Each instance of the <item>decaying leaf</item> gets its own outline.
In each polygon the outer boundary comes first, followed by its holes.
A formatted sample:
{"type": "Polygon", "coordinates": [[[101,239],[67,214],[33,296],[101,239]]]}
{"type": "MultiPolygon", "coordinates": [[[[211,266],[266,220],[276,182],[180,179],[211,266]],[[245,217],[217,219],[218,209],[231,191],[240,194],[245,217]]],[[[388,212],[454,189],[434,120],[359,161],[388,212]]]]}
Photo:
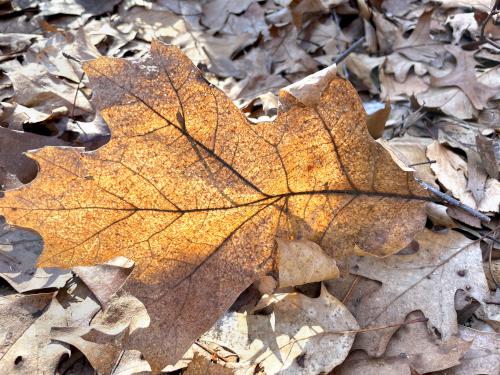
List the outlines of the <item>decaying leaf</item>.
{"type": "Polygon", "coordinates": [[[330,74],[317,90],[322,95],[308,96],[306,106],[302,94],[314,91],[309,80],[280,93],[281,112],[273,123],[250,124],[223,93],[209,84],[179,49],[154,41],[149,55],[141,60],[130,61],[113,58],[100,58],[84,65],[94,88],[98,107],[111,129],[112,140],[97,151],[85,153],[78,149],[46,148],[30,154],[40,165],[40,174],[29,186],[7,192],[0,203],[0,211],[10,223],[35,229],[43,236],[45,247],[39,265],[69,267],[104,262],[118,255],[132,259],[137,265],[125,287],[146,305],[152,321],[147,329],[135,331],[126,348],[141,350],[155,372],[180,358],[194,339],[211,326],[244,289],[258,277],[271,269],[275,256],[274,237],[314,240],[330,255],[345,256],[353,252],[354,247],[375,255],[388,255],[405,246],[425,222],[424,205],[429,198],[408,172],[400,170],[385,150],[371,139],[366,130],[364,110],[355,91],[349,83],[330,74]]]}
{"type": "Polygon", "coordinates": [[[238,353],[239,362],[227,365],[235,369],[235,374],[249,374],[257,366],[264,369],[266,375],[279,374],[293,375],[326,373],[341,363],[347,355],[354,340],[355,331],[358,327],[356,321],[344,305],[322,287],[320,297],[311,298],[299,293],[280,293],[263,298],[256,308],[256,313],[247,315],[236,313],[227,314],[207,333],[200,339],[217,343],[238,353]]]}
{"type": "Polygon", "coordinates": [[[412,61],[420,61],[435,65],[442,65],[442,61],[438,57],[444,53],[442,45],[434,42],[430,35],[433,10],[429,11],[425,11],[420,17],[411,35],[406,39],[402,38],[402,34],[397,34],[397,41],[394,46],[394,49],[412,61]]]}
{"type": "MultiPolygon", "coordinates": [[[[460,364],[459,360],[470,347],[470,342],[457,337],[453,337],[444,342],[436,338],[429,332],[425,322],[410,324],[400,327],[391,339],[382,358],[371,358],[365,353],[356,351],[350,354],[346,361],[331,375],[376,375],[380,374],[389,375],[401,375],[424,374],[449,368],[460,364]]],[[[406,321],[411,321],[423,318],[423,314],[419,312],[413,312],[407,316],[406,321]]]]}
{"type": "MultiPolygon", "coordinates": [[[[454,298],[457,290],[464,290],[468,296],[480,302],[489,296],[489,291],[482,267],[482,259],[479,244],[468,239],[459,233],[451,231],[446,234],[440,234],[426,230],[417,235],[415,239],[419,247],[418,252],[408,255],[396,255],[385,259],[355,258],[351,271],[358,275],[382,282],[382,286],[374,292],[364,296],[350,309],[362,327],[380,326],[402,321],[410,311],[421,310],[429,320],[428,325],[438,331],[444,340],[448,340],[457,330],[457,316],[454,307],[454,298]]],[[[354,347],[366,350],[369,355],[380,356],[384,353],[387,344],[397,328],[386,329],[358,334],[354,347]]]]}
{"type": "MultiPolygon", "coordinates": [[[[11,344],[0,359],[0,367],[5,374],[19,374],[51,372],[54,373],[58,365],[61,358],[64,354],[70,354],[69,348],[61,343],[51,342],[49,335],[51,325],[56,324],[64,324],[65,312],[63,308],[57,300],[53,299],[48,308],[40,317],[32,322],[11,344]]],[[[17,331],[18,327],[11,327],[13,331],[17,331]]]]}

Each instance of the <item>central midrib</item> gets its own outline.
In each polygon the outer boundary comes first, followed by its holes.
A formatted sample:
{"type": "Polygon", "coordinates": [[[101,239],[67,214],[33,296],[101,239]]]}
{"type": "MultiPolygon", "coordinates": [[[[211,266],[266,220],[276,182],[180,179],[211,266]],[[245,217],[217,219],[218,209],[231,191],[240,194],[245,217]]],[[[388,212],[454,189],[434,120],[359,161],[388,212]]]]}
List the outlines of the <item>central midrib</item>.
{"type": "MultiPolygon", "coordinates": [[[[288,198],[296,196],[311,195],[340,195],[359,196],[363,195],[372,197],[393,199],[412,200],[433,202],[436,200],[429,196],[420,196],[409,194],[404,194],[381,192],[354,190],[342,190],[329,189],[323,190],[293,192],[289,192],[281,194],[269,195],[253,201],[231,206],[210,207],[206,208],[178,209],[168,209],[144,207],[112,207],[94,206],[67,208],[30,208],[29,211],[58,211],[81,210],[96,210],[119,211],[144,211],[182,214],[187,213],[230,210],[255,205],[265,204],[272,200],[278,201],[284,198],[288,198]]],[[[16,207],[0,207],[0,208],[17,209],[16,207]]]]}

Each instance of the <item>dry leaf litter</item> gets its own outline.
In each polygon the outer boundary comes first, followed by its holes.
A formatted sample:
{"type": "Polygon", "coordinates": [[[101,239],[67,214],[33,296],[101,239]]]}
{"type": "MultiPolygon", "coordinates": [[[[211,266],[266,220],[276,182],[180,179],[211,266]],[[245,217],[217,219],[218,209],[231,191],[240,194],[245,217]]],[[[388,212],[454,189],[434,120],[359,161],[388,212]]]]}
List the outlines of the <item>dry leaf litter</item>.
{"type": "Polygon", "coordinates": [[[185,0],[42,1],[0,0],[0,205],[0,290],[1,328],[0,370],[2,374],[357,374],[498,374],[500,370],[500,238],[499,234],[500,86],[500,22],[495,1],[335,0],[185,0]],[[424,190],[414,177],[490,218],[474,216],[424,190]]]}

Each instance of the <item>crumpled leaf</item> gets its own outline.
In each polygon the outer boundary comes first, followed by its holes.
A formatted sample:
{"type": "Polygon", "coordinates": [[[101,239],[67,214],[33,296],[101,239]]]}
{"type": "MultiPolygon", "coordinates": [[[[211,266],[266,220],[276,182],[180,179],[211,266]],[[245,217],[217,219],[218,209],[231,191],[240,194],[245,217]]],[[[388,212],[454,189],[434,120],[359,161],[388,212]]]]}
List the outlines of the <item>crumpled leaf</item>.
{"type": "MultiPolygon", "coordinates": [[[[490,295],[483,269],[481,252],[477,241],[472,241],[452,230],[445,234],[436,233],[426,230],[416,236],[415,240],[419,246],[419,251],[409,255],[395,255],[386,259],[363,258],[356,257],[352,263],[351,272],[364,277],[382,282],[381,287],[372,293],[364,296],[352,306],[348,306],[362,327],[382,326],[403,320],[409,312],[420,309],[429,320],[428,326],[438,331],[444,341],[457,332],[457,318],[454,306],[454,298],[457,290],[464,290],[468,296],[480,302],[490,295]]],[[[354,345],[355,349],[362,349],[372,356],[381,356],[384,352],[388,342],[397,328],[389,328],[382,330],[359,333],[354,345]]]]}
{"type": "MultiPolygon", "coordinates": [[[[92,321],[90,325],[55,327],[51,330],[51,338],[71,345],[79,349],[89,361],[94,369],[103,374],[111,374],[113,369],[120,364],[122,354],[126,351],[123,346],[123,337],[132,332],[139,327],[146,327],[150,322],[143,304],[135,298],[127,294],[122,294],[111,299],[108,304],[106,310],[100,312],[92,321]]],[[[141,367],[145,367],[145,363],[140,362],[141,367]]]]}
{"type": "Polygon", "coordinates": [[[39,264],[67,267],[104,262],[117,255],[126,256],[137,264],[125,287],[145,304],[152,319],[149,328],[137,332],[131,337],[128,348],[142,351],[155,371],[180,358],[193,340],[210,327],[248,285],[271,269],[275,255],[275,237],[308,239],[317,242],[328,254],[342,256],[352,253],[354,248],[377,255],[388,255],[404,247],[425,222],[424,206],[429,196],[409,174],[399,169],[385,150],[371,139],[366,130],[363,108],[352,86],[342,79],[334,78],[326,85],[319,102],[307,107],[285,89],[280,95],[282,111],[274,123],[250,124],[226,96],[204,80],[201,74],[177,48],[154,41],[150,55],[134,62],[112,58],[100,58],[84,65],[97,95],[97,104],[113,135],[109,143],[96,151],[85,153],[74,149],[46,148],[30,155],[40,164],[41,174],[28,186],[8,192],[0,202],[0,211],[10,223],[35,229],[42,235],[46,246],[39,264]]]}
{"type": "MultiPolygon", "coordinates": [[[[379,358],[371,358],[365,353],[356,351],[350,354],[340,367],[335,371],[335,375],[376,375],[380,374],[389,375],[401,375],[424,374],[449,368],[460,364],[459,360],[470,347],[470,343],[457,337],[451,337],[448,341],[442,342],[428,331],[425,322],[409,324],[401,327],[392,337],[383,356],[379,358]]],[[[406,321],[410,321],[423,318],[423,313],[414,311],[407,316],[406,321]]]]}
{"type": "Polygon", "coordinates": [[[311,298],[299,293],[280,293],[263,298],[256,308],[256,313],[247,315],[236,313],[227,314],[208,332],[202,337],[200,341],[214,342],[237,353],[239,358],[238,364],[226,363],[228,367],[234,368],[236,374],[245,374],[251,372],[257,365],[264,370],[266,375],[279,374],[300,374],[327,373],[344,360],[348,353],[354,340],[355,330],[359,328],[354,318],[344,305],[322,287],[320,297],[311,298]]]}

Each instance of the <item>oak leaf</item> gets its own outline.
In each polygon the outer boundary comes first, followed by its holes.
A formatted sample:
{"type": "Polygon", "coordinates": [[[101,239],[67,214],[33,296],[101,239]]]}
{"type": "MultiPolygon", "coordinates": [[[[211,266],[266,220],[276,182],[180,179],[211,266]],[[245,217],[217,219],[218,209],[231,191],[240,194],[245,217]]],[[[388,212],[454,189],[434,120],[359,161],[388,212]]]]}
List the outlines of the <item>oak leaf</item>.
{"type": "MultiPolygon", "coordinates": [[[[384,354],[381,358],[371,358],[362,351],[353,351],[335,372],[334,375],[354,375],[358,374],[371,375],[381,374],[388,375],[398,375],[425,374],[459,365],[460,359],[472,344],[455,336],[446,341],[442,341],[430,334],[425,321],[401,326],[391,339],[384,354]]],[[[420,311],[414,311],[405,318],[407,322],[425,318],[420,311]]]]}
{"type": "MultiPolygon", "coordinates": [[[[384,259],[365,258],[356,257],[352,259],[352,273],[369,279],[373,283],[375,279],[383,284],[368,295],[363,293],[370,287],[366,285],[358,286],[361,296],[352,299],[348,307],[362,327],[377,327],[404,320],[407,314],[420,309],[429,320],[428,326],[440,334],[443,340],[447,340],[457,333],[457,315],[454,305],[456,290],[464,290],[469,298],[482,302],[489,296],[488,286],[483,270],[481,252],[478,241],[470,240],[458,232],[451,231],[445,234],[424,230],[415,237],[415,243],[406,250],[419,249],[413,254],[400,254],[384,259]],[[439,305],[430,301],[440,301],[439,305]]],[[[363,349],[371,356],[381,356],[385,351],[388,343],[397,328],[392,327],[382,330],[358,333],[354,349],[363,349]]]]}
{"type": "Polygon", "coordinates": [[[118,255],[132,259],[137,264],[125,288],[144,303],[151,317],[151,325],[132,334],[126,347],[141,350],[155,371],[180,358],[193,340],[209,328],[246,287],[259,276],[271,270],[275,261],[275,237],[314,240],[328,253],[337,257],[352,254],[354,247],[375,255],[388,255],[405,246],[425,222],[424,204],[429,198],[408,172],[401,170],[382,147],[372,140],[367,132],[362,104],[353,87],[346,81],[331,75],[321,82],[321,73],[287,91],[280,92],[281,112],[273,123],[251,124],[224,94],[205,80],[200,72],[178,48],[153,41],[149,55],[134,61],[103,57],[85,64],[85,69],[95,90],[97,107],[113,133],[110,142],[97,151],[85,152],[77,149],[50,147],[29,154],[39,163],[40,173],[30,185],[6,193],[0,204],[0,211],[10,223],[35,229],[42,235],[45,245],[39,264],[66,267],[102,263],[118,255]],[[303,92],[308,94],[307,106],[300,101],[303,92]]]}
{"type": "Polygon", "coordinates": [[[475,71],[476,60],[474,58],[472,53],[467,52],[456,46],[448,46],[444,49],[454,56],[456,61],[456,65],[452,71],[443,77],[438,77],[432,76],[430,82],[432,87],[457,87],[465,94],[476,110],[481,110],[487,107],[488,100],[497,95],[499,87],[492,87],[485,84],[478,80],[475,71]]]}

